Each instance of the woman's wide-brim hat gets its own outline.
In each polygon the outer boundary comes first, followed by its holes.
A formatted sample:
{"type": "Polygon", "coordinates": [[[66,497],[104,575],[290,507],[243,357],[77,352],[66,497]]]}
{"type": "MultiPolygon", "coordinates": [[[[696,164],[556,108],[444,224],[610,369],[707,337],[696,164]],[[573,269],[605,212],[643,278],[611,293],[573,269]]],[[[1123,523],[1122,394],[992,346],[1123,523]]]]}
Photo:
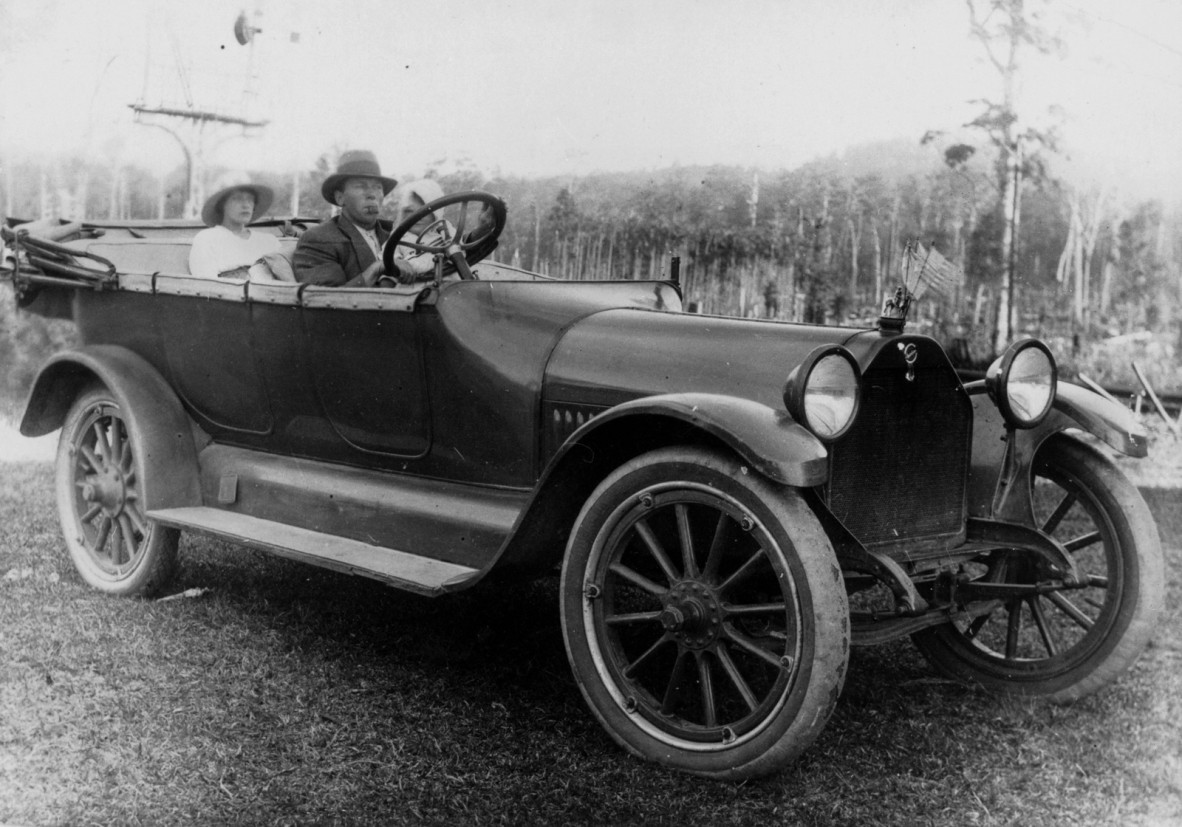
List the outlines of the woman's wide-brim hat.
{"type": "Polygon", "coordinates": [[[380,168],[374,153],[364,150],[345,151],[340,157],[336,172],[326,178],[322,185],[321,192],[325,200],[334,205],[336,204],[334,194],[348,178],[371,178],[381,182],[385,196],[397,185],[397,180],[381,175],[380,168]]]}
{"type": "Polygon", "coordinates": [[[219,179],[217,190],[207,198],[202,209],[201,218],[206,225],[211,227],[220,225],[223,218],[223,205],[228,196],[237,191],[247,191],[253,194],[255,201],[251,222],[255,221],[269,209],[274,199],[274,192],[269,187],[251,182],[248,177],[236,174],[219,179]]]}

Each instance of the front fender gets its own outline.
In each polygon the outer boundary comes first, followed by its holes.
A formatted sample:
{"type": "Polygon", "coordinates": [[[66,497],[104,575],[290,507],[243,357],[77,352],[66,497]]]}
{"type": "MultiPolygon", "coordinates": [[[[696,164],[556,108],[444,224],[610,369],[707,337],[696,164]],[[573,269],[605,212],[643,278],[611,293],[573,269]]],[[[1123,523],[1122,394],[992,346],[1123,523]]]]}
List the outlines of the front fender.
{"type": "Polygon", "coordinates": [[[751,400],[718,394],[698,393],[675,393],[640,398],[616,406],[595,417],[573,433],[554,461],[559,461],[563,452],[572,446],[586,441],[591,434],[626,418],[658,416],[682,422],[713,437],[730,448],[757,472],[776,482],[797,487],[813,487],[826,481],[828,474],[828,451],[821,442],[787,413],[751,400]]]}
{"type": "Polygon", "coordinates": [[[1042,432],[1039,443],[1051,434],[1072,427],[1077,427],[1097,437],[1114,449],[1129,456],[1141,458],[1148,456],[1148,434],[1130,410],[1086,388],[1071,383],[1059,382],[1056,389],[1056,396],[1052,412],[1036,430],[1042,432]]]}
{"type": "Polygon", "coordinates": [[[549,461],[528,505],[524,508],[496,560],[489,567],[490,572],[505,577],[539,574],[561,560],[571,525],[596,486],[619,465],[647,451],[676,444],[702,444],[734,451],[750,469],[780,483],[808,488],[824,483],[828,474],[827,450],[816,438],[785,413],[753,401],[723,395],[688,393],[643,397],[614,406],[596,416],[572,433],[549,461]]]}
{"type": "Polygon", "coordinates": [[[1133,457],[1145,457],[1148,453],[1148,435],[1130,411],[1090,390],[1067,382],[1058,382],[1053,408],[1044,421],[1032,429],[1007,431],[1004,419],[986,392],[983,380],[964,385],[974,404],[973,449],[968,494],[969,516],[1008,519],[1030,525],[1034,517],[1030,514],[1030,466],[1039,447],[1052,435],[1070,429],[1079,429],[1098,438],[1115,450],[1133,457]]]}
{"type": "Polygon", "coordinates": [[[146,360],[126,348],[110,345],[92,345],[55,354],[40,371],[30,393],[20,427],[21,434],[38,437],[61,427],[75,399],[84,387],[95,381],[101,382],[115,397],[131,431],[138,440],[137,472],[143,482],[143,505],[146,510],[202,504],[192,426],[177,397],[165,380],[146,360]]]}

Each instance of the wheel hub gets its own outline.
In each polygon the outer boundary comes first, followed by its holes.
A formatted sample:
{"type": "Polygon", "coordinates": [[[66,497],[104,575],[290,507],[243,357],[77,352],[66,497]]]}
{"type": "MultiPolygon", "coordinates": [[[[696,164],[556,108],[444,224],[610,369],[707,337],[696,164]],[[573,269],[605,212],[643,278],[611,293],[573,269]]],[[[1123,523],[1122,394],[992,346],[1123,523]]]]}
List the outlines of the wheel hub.
{"type": "Polygon", "coordinates": [[[666,632],[681,644],[691,648],[705,648],[717,639],[721,628],[722,610],[719,602],[712,589],[704,584],[694,580],[678,582],[671,588],[662,611],[659,616],[659,620],[666,632]]]}
{"type": "Polygon", "coordinates": [[[83,499],[90,503],[99,505],[106,514],[113,517],[121,512],[126,501],[126,486],[124,475],[117,469],[108,466],[100,470],[82,486],[82,493],[83,499]]]}

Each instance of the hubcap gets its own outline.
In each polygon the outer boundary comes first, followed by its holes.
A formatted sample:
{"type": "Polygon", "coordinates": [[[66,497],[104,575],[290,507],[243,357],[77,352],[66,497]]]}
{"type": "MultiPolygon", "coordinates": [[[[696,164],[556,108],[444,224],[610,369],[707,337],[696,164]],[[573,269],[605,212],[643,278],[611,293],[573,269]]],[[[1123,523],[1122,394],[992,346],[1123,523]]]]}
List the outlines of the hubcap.
{"type": "Polygon", "coordinates": [[[82,498],[87,502],[98,505],[106,516],[116,517],[122,512],[126,502],[127,489],[123,474],[116,468],[105,462],[103,467],[85,483],[81,487],[82,498]]]}
{"type": "Polygon", "coordinates": [[[723,613],[714,589],[697,580],[677,582],[671,589],[659,619],[662,625],[679,643],[690,648],[699,649],[710,645],[718,639],[723,613]]]}

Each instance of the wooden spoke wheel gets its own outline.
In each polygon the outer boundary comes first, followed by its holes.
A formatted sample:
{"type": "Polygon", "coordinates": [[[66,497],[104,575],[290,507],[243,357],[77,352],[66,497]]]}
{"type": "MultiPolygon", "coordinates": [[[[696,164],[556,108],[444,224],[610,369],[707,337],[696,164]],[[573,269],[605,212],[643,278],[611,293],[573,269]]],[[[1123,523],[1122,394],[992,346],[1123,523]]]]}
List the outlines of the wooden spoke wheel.
{"type": "MultiPolygon", "coordinates": [[[[1041,696],[1066,702],[1094,692],[1127,668],[1143,650],[1163,605],[1163,557],[1154,521],[1140,493],[1106,458],[1068,436],[1058,435],[1045,442],[1034,459],[1033,508],[1040,530],[1064,545],[1087,580],[1083,588],[1065,588],[985,603],[977,616],[917,633],[913,639],[932,664],[947,675],[1005,693],[1041,696]]],[[[972,568],[983,582],[1031,585],[1046,580],[1045,572],[1027,553],[1000,549],[982,557],[972,568]]]]}
{"type": "Polygon", "coordinates": [[[56,492],[63,532],[75,567],[86,582],[99,590],[120,595],[148,595],[163,586],[175,569],[178,531],[157,526],[145,516],[142,500],[142,469],[138,468],[137,439],[117,401],[105,387],[92,387],[77,399],[68,414],[61,433],[56,462],[56,492]]]}
{"type": "Polygon", "coordinates": [[[651,452],[621,467],[602,483],[585,506],[573,531],[563,572],[563,624],[570,661],[587,702],[613,737],[635,754],[683,770],[707,776],[736,778],[769,773],[796,757],[819,734],[841,690],[848,651],[848,607],[831,546],[812,513],[794,490],[773,486],[726,456],[682,447],[651,452]]]}

